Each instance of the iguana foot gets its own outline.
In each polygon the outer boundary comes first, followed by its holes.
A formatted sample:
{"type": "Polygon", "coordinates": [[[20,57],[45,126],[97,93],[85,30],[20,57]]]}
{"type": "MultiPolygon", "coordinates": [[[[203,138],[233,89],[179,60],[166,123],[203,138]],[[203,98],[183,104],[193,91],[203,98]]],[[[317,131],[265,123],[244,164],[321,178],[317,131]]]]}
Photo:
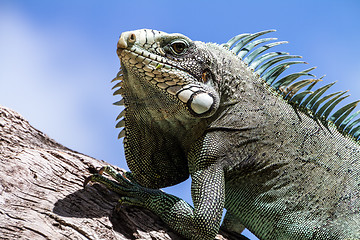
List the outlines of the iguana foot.
{"type": "MultiPolygon", "coordinates": [[[[90,182],[96,182],[106,186],[108,189],[120,194],[119,204],[123,205],[123,204],[142,207],[152,211],[157,215],[170,227],[188,239],[214,239],[215,236],[218,230],[216,225],[220,225],[222,205],[218,210],[219,214],[215,216],[206,212],[198,212],[194,215],[194,208],[183,200],[175,196],[165,193],[158,189],[152,189],[144,187],[137,183],[130,172],[124,174],[120,174],[110,166],[105,166],[99,170],[99,172],[92,175],[85,180],[84,185],[85,186],[90,182]],[[110,175],[111,179],[102,175],[104,173],[110,175]]],[[[205,202],[211,204],[212,195],[205,202]]],[[[221,186],[221,184],[215,184],[215,186],[221,186]]],[[[202,176],[205,176],[202,171],[202,176]]]]}
{"type": "Polygon", "coordinates": [[[90,182],[95,182],[100,183],[104,185],[109,189],[121,195],[119,202],[121,204],[135,205],[137,206],[146,207],[147,205],[146,203],[150,196],[156,194],[161,190],[156,190],[145,188],[138,184],[132,176],[130,172],[127,172],[123,175],[115,170],[112,166],[104,166],[96,173],[92,175],[85,179],[84,183],[84,187],[90,182]],[[103,177],[103,172],[109,175],[115,180],[113,180],[104,176],[103,177]]]}

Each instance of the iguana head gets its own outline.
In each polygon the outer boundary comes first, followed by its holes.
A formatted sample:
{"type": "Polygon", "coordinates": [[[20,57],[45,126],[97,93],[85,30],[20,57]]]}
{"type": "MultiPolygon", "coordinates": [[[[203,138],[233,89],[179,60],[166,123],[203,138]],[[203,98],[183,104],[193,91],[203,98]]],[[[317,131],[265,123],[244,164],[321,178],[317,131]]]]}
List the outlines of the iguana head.
{"type": "Polygon", "coordinates": [[[125,154],[130,169],[142,184],[154,187],[162,187],[180,182],[188,177],[188,169],[186,159],[186,151],[203,132],[206,127],[207,121],[218,110],[220,99],[218,91],[218,82],[214,59],[208,50],[205,43],[193,41],[181,34],[169,34],[158,31],[143,29],[121,33],[117,48],[117,53],[121,62],[121,70],[116,79],[123,80],[115,86],[121,88],[114,93],[120,93],[124,100],[118,103],[125,105],[125,112],[119,116],[125,118],[119,122],[118,127],[125,127],[119,136],[124,138],[125,154]]]}
{"type": "MultiPolygon", "coordinates": [[[[153,100],[158,104],[157,113],[164,115],[164,111],[169,108],[168,104],[162,101],[162,98],[172,98],[175,105],[182,110],[181,116],[185,115],[190,118],[195,117],[207,117],[213,115],[217,108],[219,103],[219,96],[215,89],[214,76],[210,69],[212,58],[210,54],[201,42],[194,42],[184,35],[178,34],[169,34],[158,31],[143,29],[142,30],[132,31],[122,33],[119,41],[117,50],[127,83],[128,90],[135,93],[139,98],[149,100],[149,88],[157,92],[152,92],[157,99],[153,100]],[[139,84],[146,88],[146,92],[141,94],[138,90],[139,84]]],[[[145,101],[146,109],[153,108],[152,102],[145,101]]]]}

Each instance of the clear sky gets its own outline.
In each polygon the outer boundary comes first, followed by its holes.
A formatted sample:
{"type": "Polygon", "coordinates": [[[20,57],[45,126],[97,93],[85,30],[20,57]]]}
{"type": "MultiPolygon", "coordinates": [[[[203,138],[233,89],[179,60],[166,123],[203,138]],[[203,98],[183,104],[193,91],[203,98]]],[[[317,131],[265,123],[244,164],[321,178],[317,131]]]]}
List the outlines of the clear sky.
{"type": "MultiPolygon", "coordinates": [[[[246,32],[255,32],[268,29],[278,29],[276,33],[269,34],[269,36],[290,41],[288,45],[277,48],[298,55],[302,55],[309,65],[301,67],[319,66],[313,73],[320,77],[325,74],[324,83],[339,81],[332,87],[332,91],[351,89],[351,101],[360,98],[360,1],[303,0],[299,1],[262,0],[254,1],[155,1],[129,1],[109,0],[105,1],[43,0],[0,0],[0,104],[18,111],[34,126],[59,142],[72,149],[126,169],[122,144],[117,138],[118,131],[114,128],[116,116],[121,109],[111,104],[119,99],[112,96],[110,80],[115,76],[119,68],[119,62],[115,52],[118,38],[121,32],[142,28],[149,28],[170,32],[180,32],[195,40],[223,43],[235,35],[246,32]]],[[[185,184],[166,190],[191,202],[189,184],[189,180],[185,184]]]]}

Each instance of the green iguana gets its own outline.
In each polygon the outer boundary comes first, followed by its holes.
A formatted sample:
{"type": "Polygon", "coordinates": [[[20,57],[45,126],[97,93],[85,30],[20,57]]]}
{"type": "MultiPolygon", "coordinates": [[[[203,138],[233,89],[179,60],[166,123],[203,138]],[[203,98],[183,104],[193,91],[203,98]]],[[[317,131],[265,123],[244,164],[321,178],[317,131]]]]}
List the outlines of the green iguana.
{"type": "Polygon", "coordinates": [[[293,59],[299,57],[283,52],[263,53],[268,49],[286,42],[273,42],[273,38],[255,39],[274,30],[248,34],[240,34],[222,45],[193,41],[181,34],[173,34],[152,30],[143,29],[122,33],[117,46],[117,53],[121,62],[121,69],[114,80],[119,80],[114,94],[121,94],[124,98],[115,104],[125,106],[125,110],[119,114],[117,127],[124,127],[118,138],[124,138],[125,155],[130,171],[123,176],[108,166],[87,179],[85,184],[90,181],[99,182],[122,195],[119,202],[144,207],[153,211],[169,226],[188,239],[213,239],[219,230],[224,207],[227,211],[222,226],[226,231],[241,233],[245,226],[260,239],[360,239],[360,119],[355,118],[360,112],[352,113],[359,100],[334,110],[334,106],[347,97],[343,91],[323,95],[334,83],[313,89],[320,79],[309,73],[313,68],[283,76],[283,71],[293,64],[304,63],[293,59]],[[193,207],[180,198],[165,193],[158,189],[185,181],[190,175],[192,180],[191,191],[193,207]],[[113,177],[115,182],[101,175],[104,171],[113,177]]]}

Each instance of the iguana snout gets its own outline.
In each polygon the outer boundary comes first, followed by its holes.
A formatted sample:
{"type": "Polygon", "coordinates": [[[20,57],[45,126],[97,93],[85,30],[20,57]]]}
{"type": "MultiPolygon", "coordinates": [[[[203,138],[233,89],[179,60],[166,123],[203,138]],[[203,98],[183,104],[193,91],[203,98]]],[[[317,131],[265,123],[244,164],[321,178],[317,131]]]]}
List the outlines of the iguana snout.
{"type": "Polygon", "coordinates": [[[119,56],[119,51],[122,49],[126,49],[128,47],[128,43],[134,43],[136,40],[136,34],[132,32],[126,32],[122,33],[118,42],[117,47],[117,52],[119,56]]]}

